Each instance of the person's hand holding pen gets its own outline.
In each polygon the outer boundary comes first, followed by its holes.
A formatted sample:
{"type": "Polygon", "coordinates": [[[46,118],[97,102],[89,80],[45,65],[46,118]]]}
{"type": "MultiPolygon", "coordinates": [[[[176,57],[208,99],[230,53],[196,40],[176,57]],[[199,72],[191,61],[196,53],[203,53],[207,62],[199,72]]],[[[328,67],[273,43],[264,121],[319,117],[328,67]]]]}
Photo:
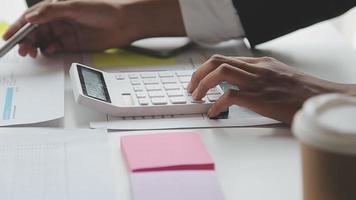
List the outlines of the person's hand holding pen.
{"type": "Polygon", "coordinates": [[[36,58],[38,48],[45,54],[50,55],[55,53],[68,52],[96,51],[114,47],[121,47],[127,45],[135,40],[147,37],[162,36],[181,36],[185,35],[184,27],[179,7],[178,0],[69,0],[52,3],[52,1],[43,1],[28,9],[8,30],[3,37],[6,41],[10,38],[27,23],[36,24],[40,26],[33,31],[24,39],[20,43],[19,54],[23,56],[29,55],[36,58]]]}

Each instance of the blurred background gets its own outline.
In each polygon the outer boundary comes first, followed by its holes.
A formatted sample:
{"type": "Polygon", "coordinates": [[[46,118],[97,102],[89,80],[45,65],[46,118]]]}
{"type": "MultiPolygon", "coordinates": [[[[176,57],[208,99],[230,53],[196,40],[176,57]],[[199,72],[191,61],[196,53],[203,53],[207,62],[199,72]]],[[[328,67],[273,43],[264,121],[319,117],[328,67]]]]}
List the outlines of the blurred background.
{"type": "Polygon", "coordinates": [[[340,17],[336,18],[337,19],[332,20],[332,22],[335,26],[341,33],[345,38],[347,40],[352,44],[355,49],[356,49],[356,8],[354,8],[340,17]]]}

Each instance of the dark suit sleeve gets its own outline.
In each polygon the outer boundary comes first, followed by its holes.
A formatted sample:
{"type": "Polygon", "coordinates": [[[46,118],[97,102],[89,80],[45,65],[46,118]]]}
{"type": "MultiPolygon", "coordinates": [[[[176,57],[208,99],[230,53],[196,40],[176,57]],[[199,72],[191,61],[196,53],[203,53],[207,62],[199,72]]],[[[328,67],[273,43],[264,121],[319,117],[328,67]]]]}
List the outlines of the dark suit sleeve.
{"type": "Polygon", "coordinates": [[[31,7],[36,4],[42,1],[43,0],[26,0],[27,6],[30,7],[31,7]]]}
{"type": "Polygon", "coordinates": [[[296,30],[313,24],[325,20],[335,17],[342,14],[355,6],[356,6],[356,0],[232,0],[240,18],[247,37],[251,45],[253,46],[281,36],[296,30]]]}

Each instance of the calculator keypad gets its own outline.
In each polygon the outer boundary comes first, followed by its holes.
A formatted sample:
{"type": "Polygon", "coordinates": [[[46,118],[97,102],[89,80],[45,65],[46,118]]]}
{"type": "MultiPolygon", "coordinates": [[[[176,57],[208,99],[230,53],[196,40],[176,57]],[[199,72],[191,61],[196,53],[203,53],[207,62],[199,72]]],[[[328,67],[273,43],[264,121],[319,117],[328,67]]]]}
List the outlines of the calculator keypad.
{"type": "Polygon", "coordinates": [[[207,92],[207,96],[202,99],[203,100],[195,101],[187,91],[187,88],[192,76],[193,72],[194,71],[188,70],[184,71],[175,71],[153,72],[127,73],[118,73],[114,75],[117,80],[122,80],[126,77],[132,88],[132,92],[131,96],[136,97],[136,101],[137,105],[143,106],[156,105],[182,105],[186,104],[207,103],[211,103],[215,102],[219,99],[223,92],[219,86],[211,89],[207,92]]]}

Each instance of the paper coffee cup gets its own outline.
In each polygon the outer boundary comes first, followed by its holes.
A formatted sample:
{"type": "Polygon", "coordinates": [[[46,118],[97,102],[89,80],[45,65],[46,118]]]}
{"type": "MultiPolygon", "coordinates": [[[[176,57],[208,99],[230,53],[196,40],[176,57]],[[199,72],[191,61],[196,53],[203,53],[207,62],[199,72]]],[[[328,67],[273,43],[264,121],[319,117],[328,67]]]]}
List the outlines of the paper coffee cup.
{"type": "Polygon", "coordinates": [[[303,177],[304,200],[356,200],[356,106],[356,98],[339,94],[328,94],[311,98],[305,102],[302,109],[295,115],[292,127],[293,134],[299,139],[301,146],[303,177]]]}

